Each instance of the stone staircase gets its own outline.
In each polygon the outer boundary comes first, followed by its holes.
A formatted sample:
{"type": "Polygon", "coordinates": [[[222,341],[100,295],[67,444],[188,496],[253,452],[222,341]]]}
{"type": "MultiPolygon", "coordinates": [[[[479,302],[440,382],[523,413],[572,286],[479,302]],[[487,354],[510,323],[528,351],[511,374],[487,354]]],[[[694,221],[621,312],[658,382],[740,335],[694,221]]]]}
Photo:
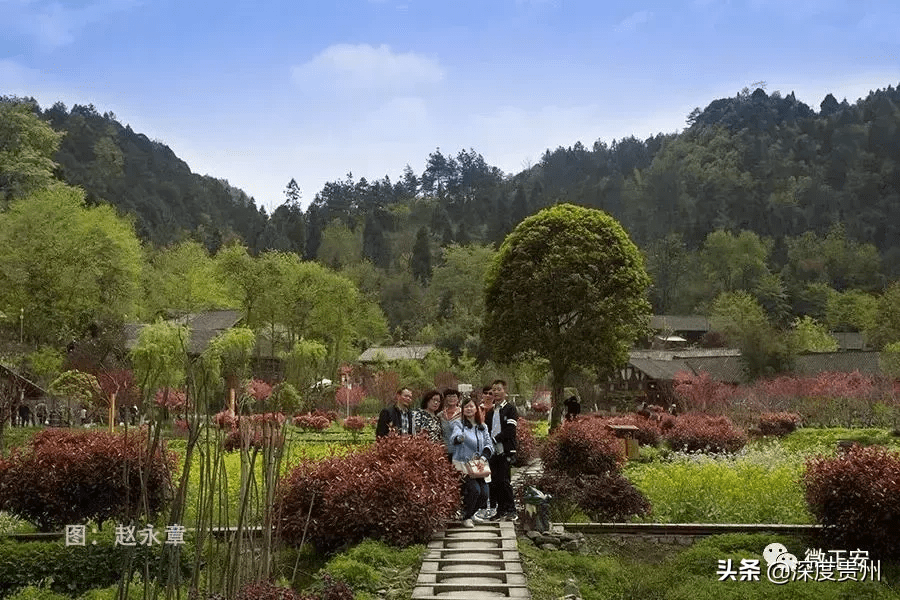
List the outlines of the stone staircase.
{"type": "Polygon", "coordinates": [[[460,523],[451,523],[445,531],[430,542],[428,546],[429,551],[422,564],[416,586],[411,597],[417,600],[467,600],[485,598],[517,598],[530,599],[531,595],[523,572],[516,543],[515,523],[510,522],[479,524],[473,529],[462,527],[460,523]]]}
{"type": "MultiPolygon", "coordinates": [[[[429,543],[429,551],[422,564],[412,598],[416,600],[463,600],[497,598],[531,599],[531,595],[523,571],[517,547],[515,522],[495,522],[477,525],[474,529],[465,528],[458,522],[448,523],[448,528],[429,543]]],[[[526,468],[517,469],[512,476],[513,486],[523,475],[540,473],[542,467],[540,460],[534,460],[526,468]]]]}

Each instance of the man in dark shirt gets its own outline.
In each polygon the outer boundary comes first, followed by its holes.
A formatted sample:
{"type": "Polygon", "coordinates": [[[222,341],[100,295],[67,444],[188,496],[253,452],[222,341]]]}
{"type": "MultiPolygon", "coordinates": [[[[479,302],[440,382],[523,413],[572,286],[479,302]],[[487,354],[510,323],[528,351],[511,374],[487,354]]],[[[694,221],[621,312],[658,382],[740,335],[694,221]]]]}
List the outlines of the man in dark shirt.
{"type": "Polygon", "coordinates": [[[514,521],[517,517],[514,495],[511,484],[511,466],[516,457],[516,438],[518,417],[516,407],[507,401],[506,382],[498,379],[493,382],[492,391],[493,407],[484,418],[491,432],[491,436],[494,441],[494,453],[489,460],[491,471],[491,501],[497,503],[497,511],[492,520],[514,521]]]}
{"type": "Polygon", "coordinates": [[[410,409],[410,405],[412,398],[412,393],[410,389],[406,387],[402,387],[396,392],[394,406],[383,409],[380,413],[376,429],[376,438],[387,436],[389,432],[394,431],[402,435],[415,435],[413,413],[410,409]]]}

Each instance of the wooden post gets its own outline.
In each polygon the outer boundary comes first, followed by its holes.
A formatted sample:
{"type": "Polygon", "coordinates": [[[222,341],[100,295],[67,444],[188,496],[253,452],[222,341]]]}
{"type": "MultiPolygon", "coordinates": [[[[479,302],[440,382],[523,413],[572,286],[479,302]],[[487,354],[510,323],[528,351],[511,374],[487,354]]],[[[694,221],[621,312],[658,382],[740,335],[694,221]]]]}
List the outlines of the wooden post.
{"type": "Polygon", "coordinates": [[[623,448],[626,459],[635,458],[639,453],[639,446],[638,441],[635,437],[635,432],[638,431],[638,427],[631,425],[615,425],[607,424],[607,427],[613,431],[616,437],[623,440],[623,448]]]}
{"type": "Polygon", "coordinates": [[[109,430],[111,434],[114,430],[114,420],[116,412],[116,393],[112,392],[110,395],[109,418],[109,430]]]}

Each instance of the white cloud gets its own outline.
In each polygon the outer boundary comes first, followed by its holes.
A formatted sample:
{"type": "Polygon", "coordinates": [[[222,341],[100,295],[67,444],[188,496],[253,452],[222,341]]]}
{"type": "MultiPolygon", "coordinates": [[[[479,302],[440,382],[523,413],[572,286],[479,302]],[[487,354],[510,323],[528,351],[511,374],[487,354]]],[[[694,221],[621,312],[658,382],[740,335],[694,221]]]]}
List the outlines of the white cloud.
{"type": "Polygon", "coordinates": [[[620,31],[629,32],[634,31],[637,27],[646,23],[651,20],[653,16],[653,12],[646,10],[642,10],[632,14],[618,24],[615,30],[620,31]]]}
{"type": "Polygon", "coordinates": [[[444,78],[444,72],[438,62],[421,54],[393,52],[388,45],[373,46],[366,44],[336,44],[327,48],[306,63],[292,68],[292,78],[297,85],[387,92],[395,96],[439,84],[444,78]]]}

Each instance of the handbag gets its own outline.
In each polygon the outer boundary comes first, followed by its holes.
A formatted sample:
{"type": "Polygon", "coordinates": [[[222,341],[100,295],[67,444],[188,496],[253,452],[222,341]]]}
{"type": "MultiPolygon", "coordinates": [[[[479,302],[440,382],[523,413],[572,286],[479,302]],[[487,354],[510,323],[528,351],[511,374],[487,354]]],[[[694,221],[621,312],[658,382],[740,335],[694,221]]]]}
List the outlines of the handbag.
{"type": "Polygon", "coordinates": [[[454,464],[459,471],[468,477],[477,479],[488,478],[491,476],[491,470],[487,460],[483,458],[477,457],[464,462],[460,461],[455,461],[454,464]]]}

